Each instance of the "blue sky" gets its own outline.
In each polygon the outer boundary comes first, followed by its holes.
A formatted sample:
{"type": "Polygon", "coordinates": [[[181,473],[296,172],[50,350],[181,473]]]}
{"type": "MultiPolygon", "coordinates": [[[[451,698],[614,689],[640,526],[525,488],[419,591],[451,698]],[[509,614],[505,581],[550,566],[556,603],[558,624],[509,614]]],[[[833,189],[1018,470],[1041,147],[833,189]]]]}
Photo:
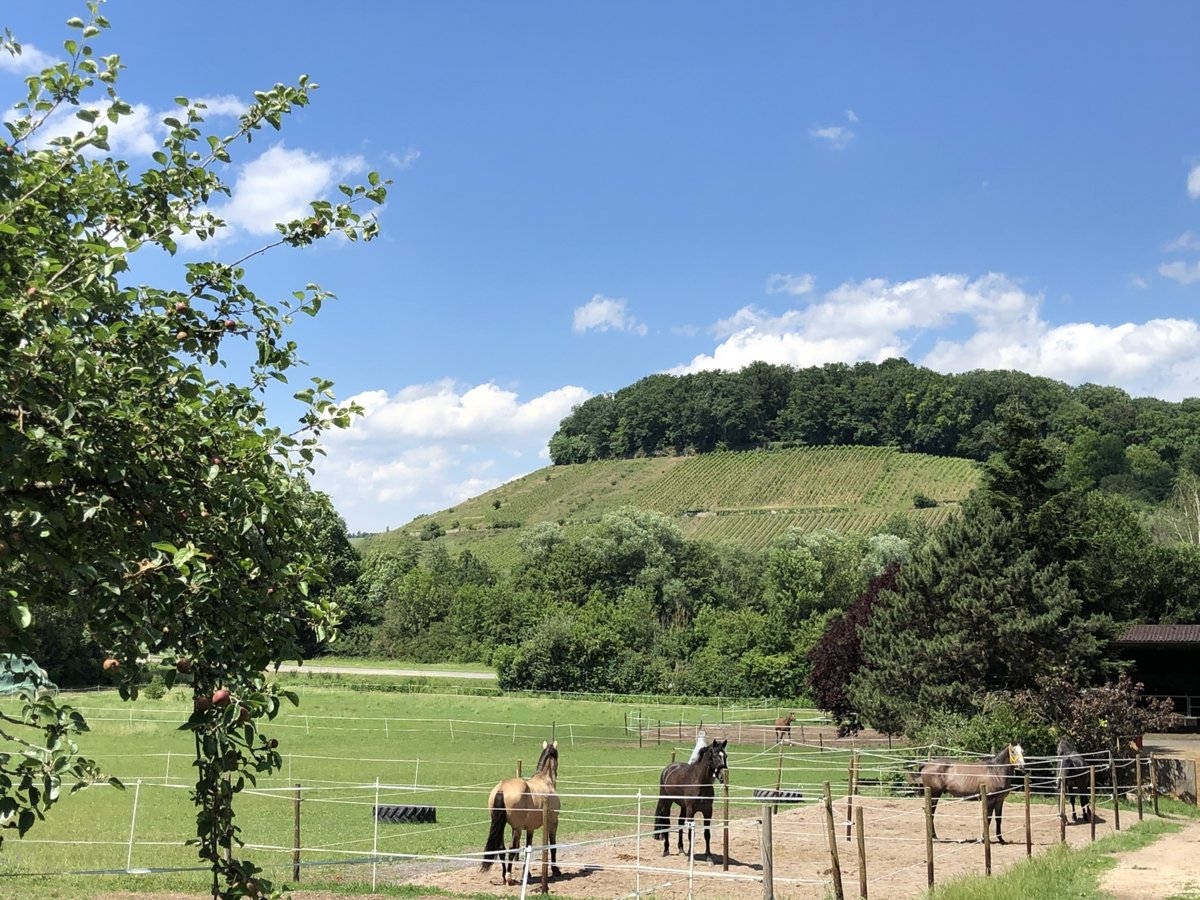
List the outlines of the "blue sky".
{"type": "MultiPolygon", "coordinates": [[[[112,0],[103,9],[114,28],[96,40],[97,52],[123,56],[122,96],[140,112],[114,143],[128,159],[148,158],[176,95],[210,99],[214,131],[223,132],[252,91],[308,73],[322,85],[310,106],[239,152],[228,176],[235,188],[222,241],[179,254],[229,258],[263,242],[275,218],[295,215],[304,199],[376,169],[394,180],[379,241],[367,246],[325,245],[252,263],[248,280],[264,296],[281,296],[314,280],[341,298],[294,332],[312,369],[369,410],[350,431],[331,438],[313,483],[330,493],[352,531],[394,527],[546,464],[545,443],[574,403],[656,372],[739,367],[757,358],[802,365],[903,356],[941,371],[1011,367],[1076,383],[1095,381],[1169,399],[1200,395],[1200,118],[1197,112],[1199,6],[1192,3],[970,4],[460,3],[207,2],[201,6],[112,0]]],[[[6,4],[0,19],[27,48],[22,63],[0,58],[4,105],[20,99],[22,67],[60,52],[66,17],[85,14],[82,2],[6,4]]],[[[139,275],[158,284],[179,278],[178,259],[143,262],[139,275]]],[[[286,419],[287,405],[273,396],[273,412],[286,419]]]]}

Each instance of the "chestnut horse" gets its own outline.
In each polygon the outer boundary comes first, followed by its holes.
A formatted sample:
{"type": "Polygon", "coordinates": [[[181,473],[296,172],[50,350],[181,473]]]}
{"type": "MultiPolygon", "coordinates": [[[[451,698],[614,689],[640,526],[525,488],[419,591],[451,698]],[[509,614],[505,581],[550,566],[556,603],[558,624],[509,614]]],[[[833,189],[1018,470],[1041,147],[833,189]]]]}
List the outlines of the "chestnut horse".
{"type": "MultiPolygon", "coordinates": [[[[1022,747],[1018,744],[1009,743],[992,759],[980,762],[969,762],[951,758],[934,758],[921,765],[914,781],[931,790],[931,816],[935,813],[940,796],[945,793],[958,797],[976,796],[984,789],[987,794],[987,816],[989,820],[994,817],[997,841],[1001,844],[1006,843],[1001,835],[1003,802],[1012,788],[1011,780],[1014,767],[1024,767],[1025,763],[1022,747]]],[[[931,820],[931,835],[936,839],[936,830],[931,820]]]]}
{"type": "Polygon", "coordinates": [[[522,830],[526,832],[526,846],[531,845],[534,832],[543,826],[543,799],[546,805],[545,842],[551,846],[551,872],[556,877],[562,875],[557,863],[556,833],[561,804],[555,790],[559,760],[556,741],[551,744],[544,742],[535,773],[531,778],[512,777],[501,781],[492,789],[488,801],[491,823],[481,866],[482,871],[489,871],[496,857],[500,858],[502,879],[506,884],[516,884],[511,879],[522,830]],[[513,835],[511,851],[505,852],[504,833],[506,823],[512,827],[513,835]]]}
{"type": "Polygon", "coordinates": [[[791,725],[795,719],[795,712],[790,712],[787,716],[783,717],[777,718],[775,722],[775,729],[777,742],[782,742],[785,738],[790,740],[791,730],[791,725]]]}
{"type": "MultiPolygon", "coordinates": [[[[713,780],[715,776],[727,785],[728,773],[726,748],[729,741],[716,740],[701,749],[695,762],[669,764],[660,774],[660,793],[655,812],[655,836],[661,834],[664,842],[664,856],[669,855],[671,811],[676,803],[680,808],[678,845],[683,853],[683,833],[686,823],[693,820],[698,812],[704,816],[705,857],[713,861],[710,844],[710,827],[714,798],[713,780]]],[[[691,838],[689,834],[689,856],[691,851],[691,838]]]]}

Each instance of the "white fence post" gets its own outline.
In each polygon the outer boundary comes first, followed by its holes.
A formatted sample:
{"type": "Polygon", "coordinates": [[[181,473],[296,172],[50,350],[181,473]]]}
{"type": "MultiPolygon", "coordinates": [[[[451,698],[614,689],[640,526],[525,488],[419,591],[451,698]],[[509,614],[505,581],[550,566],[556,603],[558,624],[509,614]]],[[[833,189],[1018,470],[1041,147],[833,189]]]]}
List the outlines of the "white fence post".
{"type": "Polygon", "coordinates": [[[379,798],[380,784],[378,775],[375,780],[375,797],[373,813],[373,840],[372,863],[372,892],[375,892],[377,884],[377,865],[379,822],[379,798]]]}
{"type": "Polygon", "coordinates": [[[141,779],[138,779],[135,785],[135,789],[131,819],[126,868],[127,872],[132,866],[132,857],[135,835],[137,809],[140,791],[141,779]]]}

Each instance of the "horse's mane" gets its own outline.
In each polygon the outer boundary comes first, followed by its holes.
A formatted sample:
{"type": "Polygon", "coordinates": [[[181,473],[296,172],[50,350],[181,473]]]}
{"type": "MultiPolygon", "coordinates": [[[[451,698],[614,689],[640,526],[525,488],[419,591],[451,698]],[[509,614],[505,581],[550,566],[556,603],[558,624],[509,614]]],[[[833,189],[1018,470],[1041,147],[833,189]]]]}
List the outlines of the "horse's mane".
{"type": "Polygon", "coordinates": [[[556,742],[547,744],[543,749],[539,757],[536,769],[539,772],[543,770],[551,758],[557,760],[558,754],[556,742]]]}
{"type": "Polygon", "coordinates": [[[1078,750],[1076,746],[1069,737],[1063,737],[1058,741],[1057,750],[1057,755],[1062,756],[1068,756],[1078,754],[1078,750]]]}

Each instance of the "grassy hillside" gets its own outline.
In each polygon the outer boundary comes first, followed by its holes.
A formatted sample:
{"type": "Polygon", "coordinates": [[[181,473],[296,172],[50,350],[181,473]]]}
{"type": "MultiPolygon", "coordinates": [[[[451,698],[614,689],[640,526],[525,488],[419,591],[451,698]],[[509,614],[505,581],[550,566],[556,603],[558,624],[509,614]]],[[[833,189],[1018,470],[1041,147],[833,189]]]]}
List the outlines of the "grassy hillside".
{"type": "Polygon", "coordinates": [[[560,522],[571,536],[581,534],[608,512],[625,505],[655,510],[677,520],[686,537],[717,541],[730,540],[755,551],[789,528],[868,531],[900,512],[934,524],[944,520],[977,482],[977,465],[969,460],[903,453],[889,448],[856,447],[816,447],[784,450],[711,453],[688,457],[664,457],[608,461],[544,468],[446,510],[418,518],[402,528],[373,537],[367,544],[383,551],[399,542],[415,540],[432,519],[447,532],[437,539],[454,555],[467,548],[492,565],[507,566],[515,560],[521,530],[543,521],[560,522]],[[915,510],[913,500],[918,493],[938,501],[938,507],[915,510]]]}

